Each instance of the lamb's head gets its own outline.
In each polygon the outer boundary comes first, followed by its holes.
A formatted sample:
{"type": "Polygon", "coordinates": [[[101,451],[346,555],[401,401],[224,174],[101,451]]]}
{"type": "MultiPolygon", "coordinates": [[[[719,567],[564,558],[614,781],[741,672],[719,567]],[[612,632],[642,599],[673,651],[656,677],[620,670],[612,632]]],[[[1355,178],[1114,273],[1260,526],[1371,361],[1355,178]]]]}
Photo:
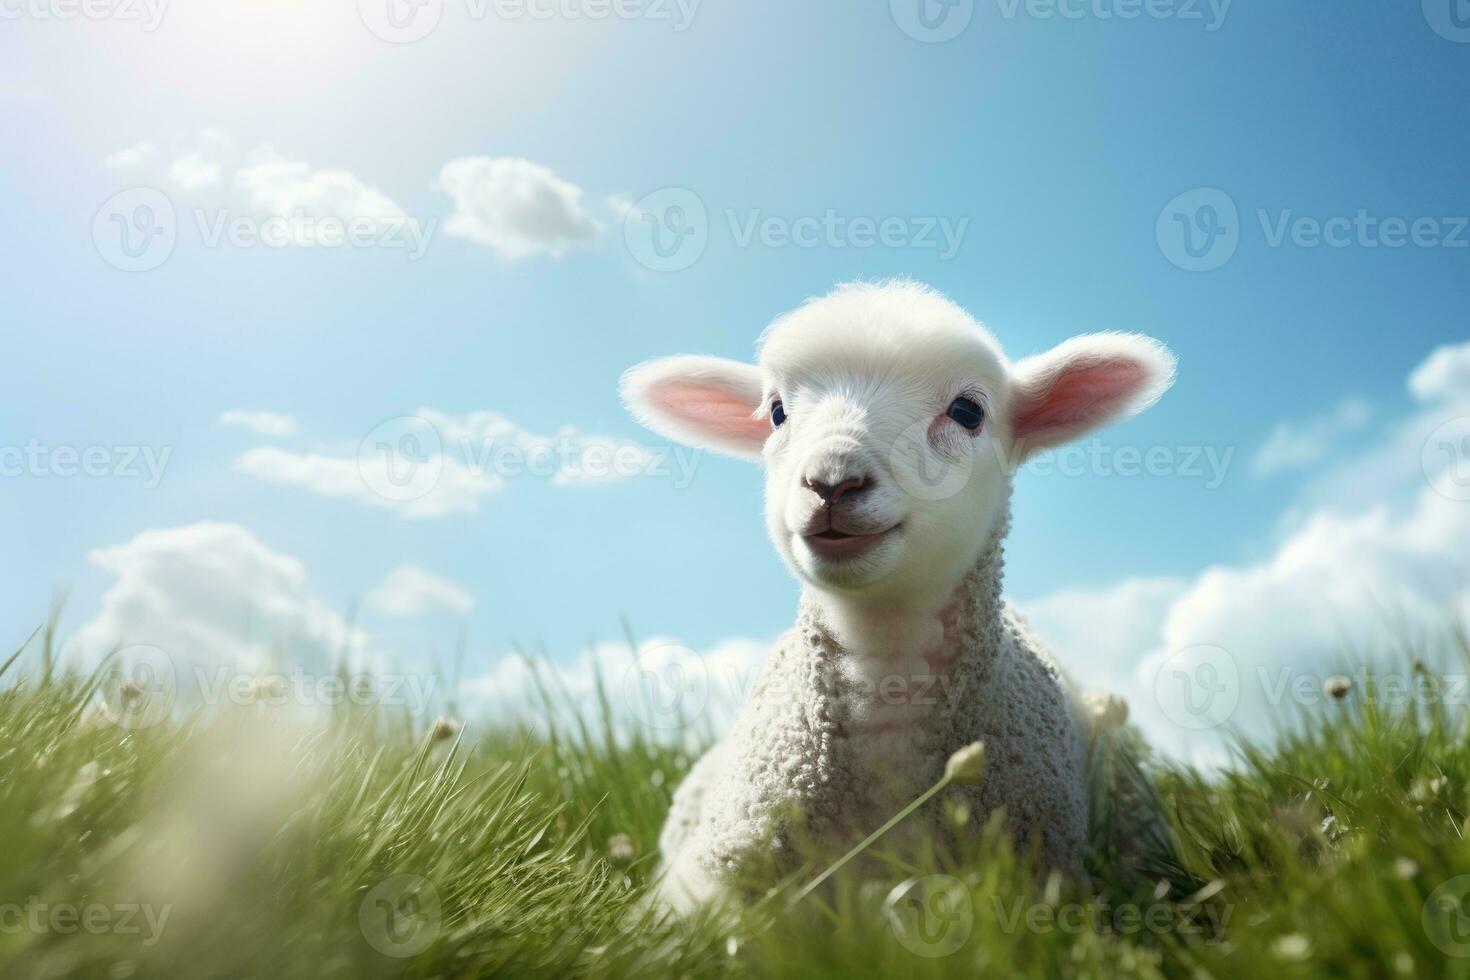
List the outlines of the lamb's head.
{"type": "Polygon", "coordinates": [[[1159,343],[1138,335],[1100,334],[1075,337],[1049,352],[1011,364],[993,337],[957,305],[921,285],[848,284],[777,319],[762,335],[758,366],[698,355],[651,360],[627,372],[622,389],[631,411],[650,429],[686,444],[765,461],[767,526],[779,553],[800,577],[819,590],[888,603],[916,594],[944,596],[977,559],[1006,513],[1014,468],[1033,453],[1135,413],[1155,400],[1172,381],[1174,359],[1159,343]]]}

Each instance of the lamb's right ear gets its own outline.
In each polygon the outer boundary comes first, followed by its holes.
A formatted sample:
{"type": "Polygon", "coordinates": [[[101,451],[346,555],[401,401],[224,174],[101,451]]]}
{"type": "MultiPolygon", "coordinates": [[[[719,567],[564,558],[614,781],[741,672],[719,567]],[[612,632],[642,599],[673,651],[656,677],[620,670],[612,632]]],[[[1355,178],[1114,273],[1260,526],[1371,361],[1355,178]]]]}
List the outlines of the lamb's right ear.
{"type": "Polygon", "coordinates": [[[762,395],[760,371],[756,366],[722,358],[682,355],[650,360],[631,369],[622,377],[621,390],[624,402],[637,420],[658,434],[698,448],[708,449],[744,458],[759,459],[763,443],[772,430],[770,424],[759,412],[762,395]]]}

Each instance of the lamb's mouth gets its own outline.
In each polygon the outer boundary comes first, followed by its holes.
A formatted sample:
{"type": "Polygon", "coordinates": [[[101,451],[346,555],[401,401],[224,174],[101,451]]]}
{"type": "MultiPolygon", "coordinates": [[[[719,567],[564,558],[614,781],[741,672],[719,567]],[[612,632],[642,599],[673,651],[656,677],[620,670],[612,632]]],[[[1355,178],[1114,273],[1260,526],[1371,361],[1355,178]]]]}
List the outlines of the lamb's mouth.
{"type": "Polygon", "coordinates": [[[818,533],[806,535],[803,539],[810,550],[820,557],[831,559],[854,557],[867,552],[876,546],[888,535],[898,530],[898,524],[881,531],[864,534],[858,534],[843,532],[831,527],[818,533]]]}

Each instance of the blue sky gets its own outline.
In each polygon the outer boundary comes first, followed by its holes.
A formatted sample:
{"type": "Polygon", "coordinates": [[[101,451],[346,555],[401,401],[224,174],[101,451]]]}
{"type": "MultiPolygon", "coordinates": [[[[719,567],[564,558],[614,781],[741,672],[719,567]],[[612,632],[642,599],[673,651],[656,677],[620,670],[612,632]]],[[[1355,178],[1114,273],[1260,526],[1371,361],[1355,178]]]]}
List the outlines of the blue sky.
{"type": "MultiPolygon", "coordinates": [[[[474,511],[420,517],[324,485],[381,421],[430,409],[448,420],[499,412],[522,434],[577,433],[657,447],[620,409],[616,378],[636,361],[674,351],[746,357],[773,316],[845,279],[913,276],[953,296],[1021,357],[1089,329],[1138,329],[1166,341],[1180,357],[1179,383],[1154,410],[1101,437],[1100,445],[1209,451],[1229,461],[1223,476],[1022,475],[1007,567],[1010,594],[1028,602],[1267,563],[1319,512],[1361,513],[1407,484],[1325,479],[1335,466],[1377,457],[1424,408],[1406,381],[1436,348],[1465,342],[1470,270],[1469,125],[1470,35],[1435,4],[1161,3],[1131,20],[1120,0],[1053,5],[981,0],[954,9],[969,25],[941,44],[904,33],[905,2],[628,2],[629,18],[564,0],[543,20],[445,0],[433,30],[409,44],[374,36],[375,7],[264,0],[166,6],[152,31],[124,3],[111,19],[61,19],[47,0],[9,5],[0,39],[0,108],[6,119],[0,259],[6,271],[0,443],[168,451],[162,479],[68,476],[33,466],[0,482],[9,560],[0,565],[0,634],[22,639],[59,589],[69,590],[67,626],[147,622],[136,596],[104,596],[128,575],[89,556],[151,530],[227,524],[301,567],[279,587],[341,612],[407,564],[446,580],[422,614],[363,613],[374,643],[404,658],[445,650],[467,629],[469,671],[490,670],[514,643],[541,644],[568,663],[590,641],[620,638],[620,620],[703,651],[732,637],[771,638],[790,622],[797,589],[764,539],[757,468],[706,456],[688,485],[656,475],[572,487],[521,475],[473,497],[474,511]],[[350,207],[431,227],[421,258],[390,247],[209,246],[194,215],[255,221],[302,203],[313,215],[350,207]],[[161,192],[178,219],[173,252],[149,271],[121,272],[93,229],[115,195],[141,186],[161,192]],[[687,268],[658,273],[640,264],[638,200],[680,187],[704,208],[705,249],[687,268]],[[777,229],[827,217],[897,222],[902,242],[863,248],[855,231],[809,247],[740,237],[751,220],[775,219],[777,229]],[[1422,222],[1421,243],[1389,248],[1376,230],[1314,245],[1310,223],[1364,215],[1422,222]],[[1188,271],[1180,221],[1200,235],[1222,199],[1237,212],[1200,271],[1188,271]],[[294,432],[269,436],[219,421],[229,411],[289,416],[294,432]],[[953,255],[913,240],[931,220],[964,229],[953,255]],[[495,202],[516,192],[542,196],[530,211],[495,202]]],[[[222,592],[220,621],[248,621],[249,587],[222,592]]]]}

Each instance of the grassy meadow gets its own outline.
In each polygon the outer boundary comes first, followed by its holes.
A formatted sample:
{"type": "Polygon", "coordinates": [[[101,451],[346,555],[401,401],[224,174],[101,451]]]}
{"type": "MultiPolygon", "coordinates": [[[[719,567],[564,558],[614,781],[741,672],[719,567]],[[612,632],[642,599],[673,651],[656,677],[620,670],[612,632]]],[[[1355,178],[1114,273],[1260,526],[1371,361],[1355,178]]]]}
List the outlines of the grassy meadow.
{"type": "MultiPolygon", "coordinates": [[[[89,678],[35,665],[30,652],[0,678],[0,977],[6,978],[640,976],[1361,977],[1470,976],[1470,847],[1466,841],[1470,754],[1463,708],[1427,703],[1388,711],[1364,684],[1307,716],[1270,748],[1239,744],[1233,770],[1211,775],[1160,763],[1157,773],[1193,893],[1166,882],[1109,880],[1105,855],[1096,855],[1096,895],[1038,874],[1025,854],[1013,854],[998,822],[974,827],[974,851],[961,859],[885,851],[882,841],[810,897],[790,901],[816,867],[750,906],[673,922],[647,903],[662,818],[693,753],[631,733],[615,735],[607,707],[577,724],[479,733],[382,709],[341,708],[308,723],[263,704],[195,710],[140,728],[119,722],[136,692],[110,690],[106,669],[89,678]]],[[[944,819],[970,819],[950,806],[944,819]]]]}

